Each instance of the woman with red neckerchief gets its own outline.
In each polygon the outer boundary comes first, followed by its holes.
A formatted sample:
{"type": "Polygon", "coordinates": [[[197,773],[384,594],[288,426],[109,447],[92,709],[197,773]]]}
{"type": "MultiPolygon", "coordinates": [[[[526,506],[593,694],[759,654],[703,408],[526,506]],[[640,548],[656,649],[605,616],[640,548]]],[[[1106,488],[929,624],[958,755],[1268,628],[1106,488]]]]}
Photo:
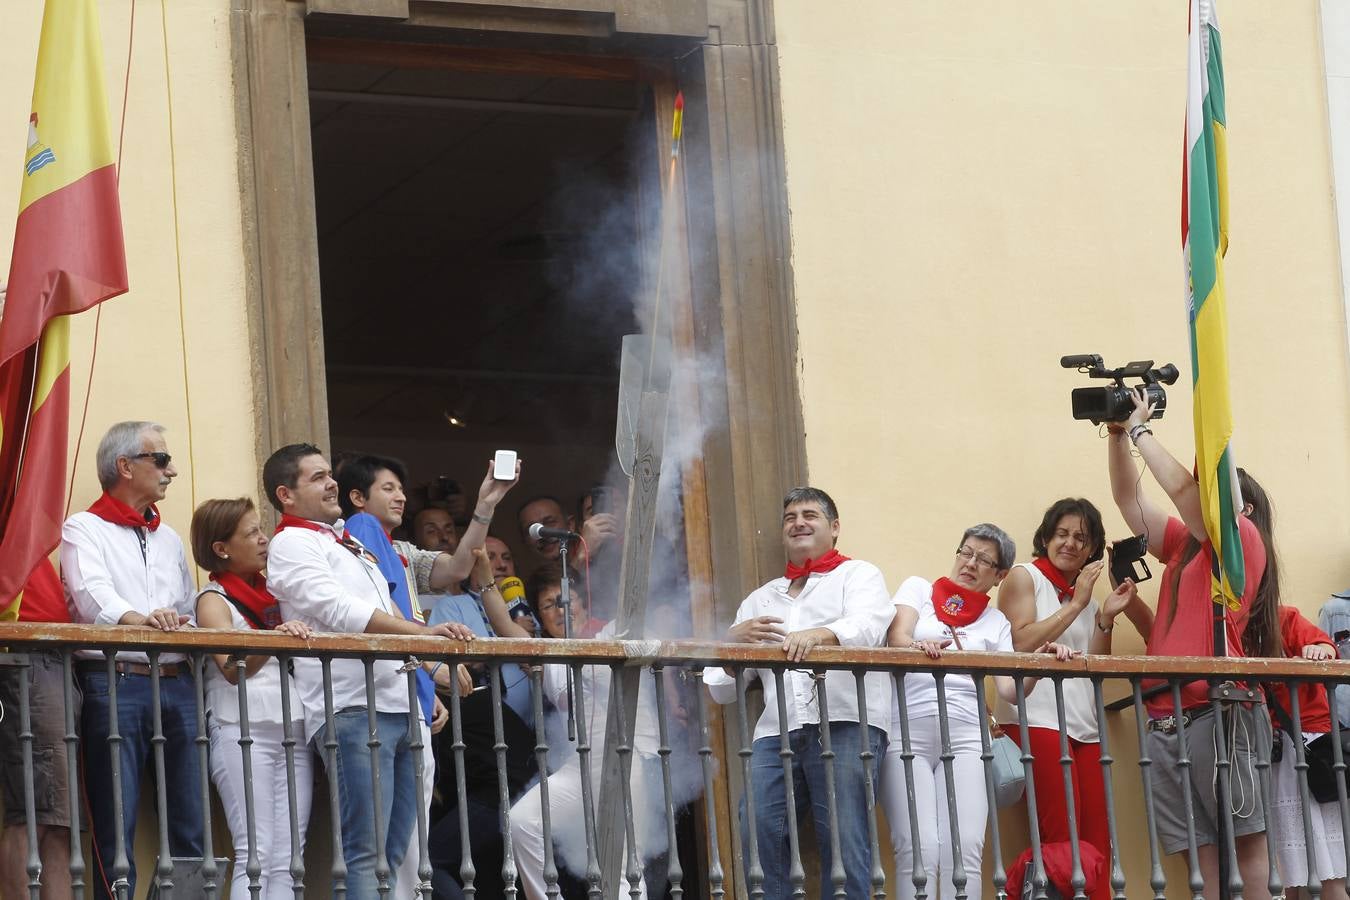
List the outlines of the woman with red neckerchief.
{"type": "MultiPolygon", "coordinates": [[[[891,829],[899,897],[908,900],[916,895],[915,877],[922,873],[928,896],[957,895],[950,808],[955,805],[959,827],[960,860],[968,899],[979,900],[982,894],[982,854],[988,814],[975,683],[969,674],[949,674],[943,680],[956,797],[947,797],[936,683],[932,674],[907,671],[904,683],[916,810],[915,821],[910,821],[899,698],[895,697],[888,745],[881,769],[881,797],[891,829]],[[912,835],[918,830],[921,859],[916,864],[912,835]]],[[[988,523],[967,528],[958,546],[950,575],[933,583],[915,576],[904,581],[893,600],[896,611],[888,636],[888,646],[921,650],[932,659],[940,659],[943,649],[1013,652],[1012,629],[1006,617],[990,603],[989,592],[1006,577],[1015,559],[1015,543],[1002,529],[988,523]]],[[[1016,685],[1012,676],[993,676],[998,695],[1009,702],[1016,698],[1016,685]]],[[[1035,649],[1067,660],[1077,652],[1048,640],[1035,649]]],[[[1026,676],[1022,687],[1030,695],[1038,679],[1026,676]]]]}
{"type": "MultiPolygon", "coordinates": [[[[198,594],[196,612],[200,628],[276,630],[306,640],[312,632],[305,623],[282,621],[276,599],[267,591],[264,571],[269,540],[251,499],[232,500],[210,499],[196,509],[190,527],[190,541],[196,564],[211,573],[211,583],[198,594]]],[[[270,900],[293,897],[291,837],[279,662],[268,655],[249,655],[243,667],[247,685],[255,848],[260,866],[261,899],[270,900]]],[[[238,688],[239,669],[229,654],[213,654],[207,669],[206,700],[209,712],[210,768],[232,836],[235,855],[230,897],[249,897],[248,842],[238,688]]],[[[307,745],[302,702],[292,680],[290,687],[291,736],[294,740],[295,789],[301,854],[310,813],[314,763],[307,745]]]]}
{"type": "MultiPolygon", "coordinates": [[[[1091,596],[1104,567],[1105,531],[1099,510],[1088,499],[1063,498],[1047,509],[1033,539],[1033,562],[1017,564],[999,589],[998,606],[1010,623],[1014,650],[1028,652],[1051,640],[1083,653],[1110,654],[1114,621],[1120,613],[1151,619],[1151,612],[1139,600],[1133,583],[1127,580],[1099,606],[1091,596]]],[[[1109,835],[1100,758],[1099,732],[1092,683],[1086,678],[1063,681],[1064,713],[1069,754],[1071,758],[1072,796],[1079,842],[1096,850],[1082,857],[1088,897],[1110,897],[1109,835]]],[[[1024,703],[1032,758],[1039,834],[1042,845],[1070,842],[1068,804],[1061,762],[1059,719],[1053,692],[1043,690],[1024,703]]],[[[1000,697],[994,714],[1007,735],[1022,746],[1017,708],[1000,697]]],[[[1020,892],[1020,881],[1010,878],[1009,893],[1015,898],[1020,892]]]]}

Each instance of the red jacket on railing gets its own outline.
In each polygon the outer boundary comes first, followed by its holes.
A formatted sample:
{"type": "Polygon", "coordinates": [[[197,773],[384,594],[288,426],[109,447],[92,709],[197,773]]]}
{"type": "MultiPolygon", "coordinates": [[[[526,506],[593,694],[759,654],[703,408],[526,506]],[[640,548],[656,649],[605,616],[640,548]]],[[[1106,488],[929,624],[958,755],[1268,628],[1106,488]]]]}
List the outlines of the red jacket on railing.
{"type": "MultiPolygon", "coordinates": [[[[1331,646],[1334,655],[1336,650],[1334,641],[1292,606],[1281,605],[1278,610],[1282,646],[1286,657],[1301,658],[1304,646],[1321,643],[1331,646]]],[[[1331,731],[1330,711],[1324,686],[1316,682],[1303,682],[1299,688],[1300,725],[1302,732],[1315,733],[1327,733],[1331,731]]],[[[1288,686],[1282,682],[1267,684],[1267,690],[1282,706],[1291,719],[1293,715],[1288,686]]],[[[1277,730],[1281,727],[1272,709],[1273,727],[1277,730]]]]}

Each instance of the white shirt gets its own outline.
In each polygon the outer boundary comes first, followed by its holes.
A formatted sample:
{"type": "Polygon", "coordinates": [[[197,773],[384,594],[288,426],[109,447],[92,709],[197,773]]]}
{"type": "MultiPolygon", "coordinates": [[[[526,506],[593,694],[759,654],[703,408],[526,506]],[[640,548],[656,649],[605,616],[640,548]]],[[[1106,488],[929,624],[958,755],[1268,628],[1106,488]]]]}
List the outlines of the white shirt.
{"type": "MultiPolygon", "coordinates": [[[[881,647],[895,613],[881,572],[874,564],[851,559],[828,573],[812,573],[796,598],[788,596],[789,580],[784,577],[776,578],[751,593],[740,605],[734,623],[765,615],[780,617],[787,633],[818,627],[829,628],[843,647],[881,647]]],[[[811,672],[804,668],[785,671],[783,677],[789,732],[821,720],[811,672]]],[[[824,676],[830,721],[859,722],[855,676],[849,671],[831,670],[824,676]]],[[[891,677],[883,671],[865,675],[868,725],[886,729],[891,719],[891,677]]],[[[746,669],[746,678],[758,678],[763,686],[765,708],[755,727],[754,740],[780,734],[776,680],[772,669],[746,669]]],[[[704,670],[704,680],[714,701],[725,704],[736,700],[735,679],[718,666],[704,670]]]]}
{"type": "MultiPolygon", "coordinates": [[[[147,615],[156,609],[171,608],[195,620],[195,584],[189,571],[181,539],[163,520],[155,531],[109,522],[93,513],[84,510],[71,516],[62,526],[61,575],[74,623],[116,625],[128,611],[147,615]]],[[[124,651],[117,653],[118,660],[149,662],[145,652],[124,651]]],[[[165,652],[158,657],[161,664],[182,661],[185,654],[165,652]]],[[[84,650],[75,652],[81,658],[104,659],[102,652],[84,650]]]]}
{"type": "MultiPolygon", "coordinates": [[[[964,650],[1013,652],[1011,626],[1005,616],[990,603],[978,619],[968,625],[954,629],[937,619],[932,601],[932,584],[921,577],[911,577],[902,584],[893,600],[895,607],[906,606],[919,612],[913,638],[920,641],[952,641],[951,649],[956,649],[956,637],[964,650]]],[[[944,679],[948,719],[979,725],[979,720],[974,681],[969,674],[947,674],[944,679]]],[[[907,670],[904,679],[908,718],[912,721],[919,718],[938,716],[936,683],[933,674],[907,670]]],[[[890,739],[894,741],[901,739],[898,696],[892,707],[890,739]]]]}
{"type": "MultiPolygon", "coordinates": [[[[381,610],[397,618],[403,618],[389,597],[388,583],[372,560],[356,554],[338,542],[343,530],[342,520],[319,531],[298,527],[286,527],[273,538],[268,549],[268,588],[278,600],[283,620],[300,620],[320,632],[363,634],[374,613],[381,610]]],[[[295,679],[303,702],[307,735],[312,739],[324,724],[325,710],[321,663],[317,658],[295,658],[295,679]]],[[[333,711],[368,706],[364,663],[359,659],[333,659],[331,663],[333,711]]],[[[374,664],[376,708],[378,712],[408,713],[408,684],[399,660],[377,660],[374,664]]]]}
{"type": "MultiPolygon", "coordinates": [[[[270,659],[246,681],[247,696],[250,722],[263,722],[279,724],[283,721],[279,662],[275,657],[270,659]]],[[[206,669],[206,703],[211,714],[217,722],[236,724],[240,721],[238,686],[229,682],[212,660],[207,662],[206,669]]],[[[251,626],[229,600],[225,599],[223,590],[214,582],[199,593],[198,598],[209,592],[219,595],[229,609],[234,629],[247,632],[251,626]]],[[[290,712],[293,720],[304,719],[303,701],[298,691],[295,678],[289,680],[290,696],[290,712]]],[[[305,742],[305,735],[292,733],[301,745],[305,742]]]]}
{"type": "MultiPolygon", "coordinates": [[[[1072,678],[1063,680],[1066,732],[1070,738],[1086,743],[1098,743],[1099,737],[1092,681],[1086,678],[1072,678]]],[[[1025,708],[1029,726],[1060,730],[1053,681],[1045,678],[1038,691],[1027,697],[1025,708]]],[[[1096,628],[1097,603],[1090,601],[1056,641],[1073,649],[1087,652],[1096,628]]],[[[1034,564],[1024,563],[1017,566],[1028,571],[1033,583],[1037,622],[1056,613],[1062,607],[1057,589],[1034,564]]],[[[1000,698],[996,699],[996,719],[1001,725],[1019,725],[1017,709],[1000,698]]]]}

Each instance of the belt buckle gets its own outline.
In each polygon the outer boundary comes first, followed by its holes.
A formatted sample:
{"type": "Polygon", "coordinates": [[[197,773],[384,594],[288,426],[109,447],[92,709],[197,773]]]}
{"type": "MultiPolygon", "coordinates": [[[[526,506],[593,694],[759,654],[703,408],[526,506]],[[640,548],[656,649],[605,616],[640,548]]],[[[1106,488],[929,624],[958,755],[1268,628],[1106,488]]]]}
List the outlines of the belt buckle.
{"type": "Polygon", "coordinates": [[[1150,720],[1149,724],[1151,730],[1167,735],[1174,734],[1177,730],[1177,719],[1175,715],[1169,715],[1162,717],[1150,720]]]}

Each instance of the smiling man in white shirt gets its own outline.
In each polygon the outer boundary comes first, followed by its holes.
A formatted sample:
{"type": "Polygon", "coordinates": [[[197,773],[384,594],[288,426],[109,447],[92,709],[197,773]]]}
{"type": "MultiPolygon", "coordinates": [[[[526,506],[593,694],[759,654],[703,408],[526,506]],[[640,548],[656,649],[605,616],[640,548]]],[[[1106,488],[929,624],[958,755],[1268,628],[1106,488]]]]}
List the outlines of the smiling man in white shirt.
{"type": "MultiPolygon", "coordinates": [[[[456,623],[428,627],[404,617],[390,598],[389,586],[371,553],[344,531],[338,499],[338,485],[322,452],[311,444],[291,444],[276,451],[264,464],[263,479],[268,498],[282,514],[277,534],[269,546],[268,587],[278,600],[284,620],[299,619],[319,632],[400,634],[472,640],[473,632],[456,623]]],[[[353,900],[375,899],[382,881],[391,886],[416,822],[419,786],[415,779],[409,725],[408,681],[398,660],[376,660],[373,670],[380,777],[380,805],[372,817],[374,795],[365,665],[360,659],[334,659],[330,667],[337,763],[328,776],[339,781],[342,850],[347,869],[347,896],[353,900]],[[377,828],[385,837],[384,860],[377,860],[377,828]]],[[[321,666],[317,659],[296,659],[295,676],[305,709],[306,731],[320,750],[328,738],[321,666]]]]}
{"type": "MultiPolygon", "coordinates": [[[[751,764],[754,809],[741,802],[742,847],[748,869],[749,828],[753,822],[766,900],[791,896],[789,834],[785,765],[793,770],[795,819],[812,814],[821,864],[820,896],[832,896],[831,819],[835,822],[849,900],[864,900],[870,893],[871,860],[867,821],[871,804],[860,755],[865,749],[878,759],[885,746],[885,730],[890,718],[891,689],[888,675],[877,672],[865,676],[867,729],[860,727],[856,683],[850,671],[829,671],[823,680],[834,763],[835,801],[831,818],[821,741],[820,702],[809,670],[788,670],[782,680],[787,721],[781,724],[793,753],[788,764],[781,757],[778,686],[772,669],[746,669],[746,679],[758,678],[763,685],[765,708],[755,727],[751,764]]],[[[785,575],[758,588],[743,601],[725,640],[736,642],[780,644],[787,659],[798,663],[816,646],[882,647],[894,612],[883,576],[874,565],[842,556],[835,548],[841,526],[836,506],[828,494],[816,488],[801,487],[788,491],[783,504],[782,535],[787,564],[785,575]]],[[[709,667],[703,675],[713,699],[725,704],[736,700],[735,678],[729,671],[709,667]]]]}

